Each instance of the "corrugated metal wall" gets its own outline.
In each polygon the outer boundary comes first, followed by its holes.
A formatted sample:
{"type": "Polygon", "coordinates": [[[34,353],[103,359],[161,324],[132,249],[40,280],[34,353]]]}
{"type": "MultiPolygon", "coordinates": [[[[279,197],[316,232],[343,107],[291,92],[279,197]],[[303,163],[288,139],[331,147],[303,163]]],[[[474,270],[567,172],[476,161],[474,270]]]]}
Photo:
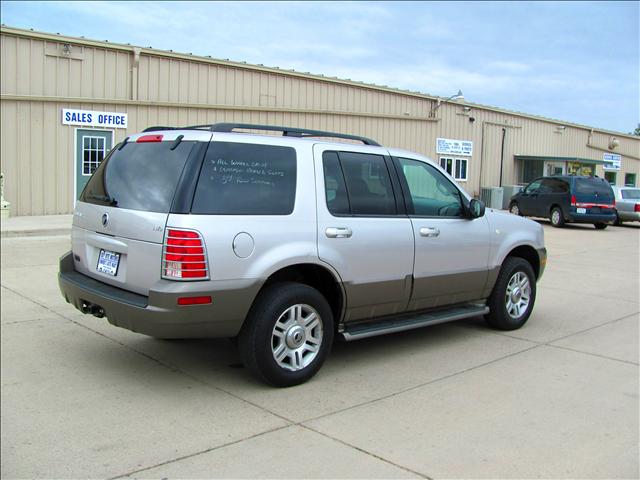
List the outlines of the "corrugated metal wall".
{"type": "MultiPolygon", "coordinates": [[[[2,27],[1,40],[1,167],[5,175],[5,198],[12,203],[12,215],[69,213],[73,208],[75,127],[61,124],[61,109],[67,108],[128,113],[128,129],[115,129],[115,142],[150,125],[179,125],[233,122],[286,125],[364,135],[386,145],[415,151],[436,159],[436,137],[473,141],[473,154],[468,163],[468,181],[461,184],[471,193],[477,194],[480,187],[499,184],[503,128],[505,132],[502,184],[514,184],[519,176],[521,166],[514,161],[514,154],[601,159],[612,134],[595,131],[590,139],[588,129],[569,125],[560,130],[557,123],[462,103],[447,103],[438,108],[436,121],[428,116],[436,100],[426,96],[276,70],[98,42],[86,41],[2,27]],[[464,105],[472,109],[465,113],[464,105]]],[[[621,146],[614,151],[623,154],[623,172],[635,172],[640,178],[640,139],[618,136],[621,146]]]]}

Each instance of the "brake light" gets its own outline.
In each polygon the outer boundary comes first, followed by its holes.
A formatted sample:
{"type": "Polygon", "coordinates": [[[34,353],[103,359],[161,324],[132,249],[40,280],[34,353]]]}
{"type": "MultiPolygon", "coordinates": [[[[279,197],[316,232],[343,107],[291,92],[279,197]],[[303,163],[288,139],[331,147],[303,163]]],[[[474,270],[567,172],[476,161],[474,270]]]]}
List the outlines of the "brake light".
{"type": "Polygon", "coordinates": [[[165,235],[165,241],[163,246],[162,273],[163,278],[174,280],[196,280],[208,278],[208,267],[205,249],[203,240],[201,236],[198,232],[190,230],[184,230],[173,228],[167,228],[165,235]]]}
{"type": "Polygon", "coordinates": [[[577,196],[573,195],[571,197],[571,206],[575,207],[577,203],[576,197],[577,196]]]}
{"type": "Polygon", "coordinates": [[[640,212],[640,203],[636,203],[634,206],[634,212],[640,212]]]}
{"type": "Polygon", "coordinates": [[[157,142],[161,142],[163,138],[163,135],[147,135],[139,137],[136,141],[136,143],[144,143],[157,142]]]}

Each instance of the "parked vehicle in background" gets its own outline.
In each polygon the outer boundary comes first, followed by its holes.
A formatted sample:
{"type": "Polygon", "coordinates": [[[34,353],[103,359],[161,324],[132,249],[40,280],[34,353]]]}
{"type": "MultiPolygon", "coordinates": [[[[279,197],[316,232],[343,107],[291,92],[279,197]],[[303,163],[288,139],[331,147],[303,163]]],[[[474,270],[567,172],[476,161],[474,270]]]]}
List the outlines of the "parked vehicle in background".
{"type": "Polygon", "coordinates": [[[616,220],[615,203],[614,194],[609,184],[605,179],[597,177],[575,176],[549,176],[536,179],[510,199],[509,211],[516,215],[549,218],[553,227],[561,227],[566,223],[589,223],[594,225],[596,229],[603,229],[616,220]]]}
{"type": "Polygon", "coordinates": [[[90,179],[75,207],[72,231],[72,250],[60,259],[59,285],[64,298],[82,312],[106,318],[114,325],[159,338],[236,337],[243,363],[259,378],[278,387],[303,383],[317,372],[330,351],[334,335],[353,340],[482,315],[492,327],[508,331],[522,327],[532,313],[537,284],[547,261],[542,227],[534,222],[489,209],[462,190],[442,168],[419,154],[384,147],[363,137],[282,127],[235,124],[218,124],[182,128],[156,127],[130,137],[113,149],[90,179]],[[282,132],[282,136],[249,134],[245,130],[282,132]],[[325,140],[321,137],[357,140],[363,145],[325,140]]]}
{"type": "Polygon", "coordinates": [[[627,187],[613,186],[616,202],[616,216],[615,225],[619,225],[625,222],[640,222],[640,188],[632,187],[627,187]]]}

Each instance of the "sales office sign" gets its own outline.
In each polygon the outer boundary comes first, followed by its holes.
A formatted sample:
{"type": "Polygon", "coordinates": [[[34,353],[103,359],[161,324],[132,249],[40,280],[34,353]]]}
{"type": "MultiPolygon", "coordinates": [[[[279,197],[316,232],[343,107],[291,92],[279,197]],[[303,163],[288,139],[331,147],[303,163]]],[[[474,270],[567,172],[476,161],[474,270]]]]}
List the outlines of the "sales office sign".
{"type": "Polygon", "coordinates": [[[62,123],[66,125],[73,125],[93,127],[122,128],[127,128],[128,115],[125,113],[103,112],[72,109],[62,109],[62,123]]]}

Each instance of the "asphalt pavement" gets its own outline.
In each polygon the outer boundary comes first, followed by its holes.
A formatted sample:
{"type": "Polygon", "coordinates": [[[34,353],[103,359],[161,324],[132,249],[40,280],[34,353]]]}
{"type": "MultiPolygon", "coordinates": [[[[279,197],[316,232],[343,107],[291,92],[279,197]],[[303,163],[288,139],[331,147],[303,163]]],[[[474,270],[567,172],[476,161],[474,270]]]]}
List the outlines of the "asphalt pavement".
{"type": "Polygon", "coordinates": [[[52,235],[25,227],[27,234],[2,234],[1,253],[1,478],[183,478],[187,477],[262,478],[639,478],[639,414],[640,228],[632,225],[597,231],[590,225],[555,229],[544,223],[549,258],[532,317],[522,329],[507,333],[492,331],[479,318],[350,343],[338,343],[320,373],[307,384],[287,389],[273,389],[255,381],[241,365],[234,345],[228,340],[159,341],[109,325],[106,320],[80,314],[63,300],[57,286],[57,258],[70,248],[69,237],[59,231],[70,218],[51,225],[52,235]]]}

